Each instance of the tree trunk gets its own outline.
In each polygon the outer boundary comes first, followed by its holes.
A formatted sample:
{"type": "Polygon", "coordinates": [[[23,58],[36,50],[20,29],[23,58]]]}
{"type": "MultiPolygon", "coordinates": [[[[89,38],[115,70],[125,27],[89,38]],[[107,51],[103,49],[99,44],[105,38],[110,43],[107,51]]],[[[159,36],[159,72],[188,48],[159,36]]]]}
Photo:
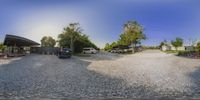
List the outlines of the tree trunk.
{"type": "Polygon", "coordinates": [[[72,52],[73,54],[74,52],[74,47],[73,38],[71,36],[71,41],[70,48],[72,52]]]}
{"type": "Polygon", "coordinates": [[[134,43],[132,43],[132,53],[135,53],[135,48],[136,44],[134,43]]]}
{"type": "Polygon", "coordinates": [[[135,53],[134,46],[132,44],[132,53],[135,53]]]}

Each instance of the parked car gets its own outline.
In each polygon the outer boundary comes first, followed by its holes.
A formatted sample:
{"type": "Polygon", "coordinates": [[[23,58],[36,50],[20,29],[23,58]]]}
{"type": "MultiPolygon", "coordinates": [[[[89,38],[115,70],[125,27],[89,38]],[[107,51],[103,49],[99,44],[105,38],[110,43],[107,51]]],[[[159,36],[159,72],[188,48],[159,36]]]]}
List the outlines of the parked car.
{"type": "Polygon", "coordinates": [[[118,51],[114,49],[113,49],[109,51],[112,53],[116,53],[118,51]]]}
{"type": "Polygon", "coordinates": [[[130,52],[129,48],[130,50],[129,46],[125,45],[116,45],[118,46],[114,46],[111,51],[111,53],[125,53],[130,52]]]}
{"type": "Polygon", "coordinates": [[[58,53],[58,57],[61,58],[70,58],[72,54],[72,51],[70,49],[66,48],[61,48],[59,52],[58,53]]]}
{"type": "Polygon", "coordinates": [[[97,50],[91,47],[87,48],[83,48],[83,53],[86,54],[86,53],[89,54],[94,54],[98,52],[97,50]]]}

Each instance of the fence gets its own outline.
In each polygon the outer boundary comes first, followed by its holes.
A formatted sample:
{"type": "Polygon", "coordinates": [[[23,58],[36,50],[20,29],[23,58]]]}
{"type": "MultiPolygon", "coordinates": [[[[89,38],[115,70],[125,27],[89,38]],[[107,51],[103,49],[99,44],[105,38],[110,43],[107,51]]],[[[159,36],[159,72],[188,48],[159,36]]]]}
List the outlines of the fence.
{"type": "Polygon", "coordinates": [[[31,47],[30,51],[31,53],[42,54],[53,55],[57,55],[59,51],[60,48],[56,47],[31,47]]]}

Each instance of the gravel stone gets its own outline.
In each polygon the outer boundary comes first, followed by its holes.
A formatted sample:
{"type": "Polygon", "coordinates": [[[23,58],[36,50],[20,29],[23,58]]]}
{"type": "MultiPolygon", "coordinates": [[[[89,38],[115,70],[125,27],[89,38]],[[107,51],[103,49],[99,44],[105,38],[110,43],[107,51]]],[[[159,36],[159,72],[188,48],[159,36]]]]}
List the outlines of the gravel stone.
{"type": "Polygon", "coordinates": [[[192,59],[180,57],[176,56],[172,54],[166,54],[156,50],[147,50],[139,53],[128,55],[110,54],[112,53],[101,52],[97,54],[94,54],[89,57],[77,57],[75,56],[69,59],[59,59],[55,56],[45,55],[37,55],[33,54],[23,57],[8,59],[0,59],[0,97],[9,98],[32,98],[36,97],[49,98],[77,97],[82,98],[89,98],[93,97],[98,98],[137,98],[174,97],[178,98],[193,97],[200,97],[200,59],[192,59]]]}

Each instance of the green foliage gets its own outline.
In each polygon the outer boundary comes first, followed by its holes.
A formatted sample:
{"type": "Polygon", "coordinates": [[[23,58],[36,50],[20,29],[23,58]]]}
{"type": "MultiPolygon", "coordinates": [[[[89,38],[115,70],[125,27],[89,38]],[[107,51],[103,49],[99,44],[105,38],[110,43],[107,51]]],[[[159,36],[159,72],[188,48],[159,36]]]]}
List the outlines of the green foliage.
{"type": "Polygon", "coordinates": [[[56,40],[49,36],[44,36],[41,40],[41,46],[44,47],[54,47],[56,43],[56,40]]]}
{"type": "Polygon", "coordinates": [[[88,36],[82,33],[82,30],[78,23],[72,23],[68,25],[61,34],[58,35],[58,39],[59,45],[60,47],[64,47],[71,48],[72,51],[76,53],[79,53],[83,51],[81,50],[85,47],[92,47],[96,49],[98,49],[96,45],[89,40],[88,36]]]}
{"type": "Polygon", "coordinates": [[[159,49],[159,47],[157,46],[143,46],[144,49],[159,49]]]}
{"type": "Polygon", "coordinates": [[[143,29],[141,25],[140,25],[135,21],[128,21],[128,22],[124,24],[124,32],[120,35],[120,39],[116,42],[111,43],[113,44],[108,44],[108,43],[105,45],[104,50],[111,50],[113,46],[120,45],[128,45],[135,44],[133,45],[140,44],[141,42],[141,40],[145,40],[146,38],[145,34],[143,34],[143,29]]]}
{"type": "Polygon", "coordinates": [[[123,45],[128,45],[132,44],[132,43],[136,45],[137,44],[141,42],[141,40],[147,39],[146,38],[145,34],[143,34],[143,29],[141,25],[140,25],[135,21],[128,21],[124,26],[124,32],[120,35],[120,39],[118,40],[118,44],[123,45]]]}
{"type": "Polygon", "coordinates": [[[177,47],[179,47],[183,45],[183,39],[179,38],[175,38],[177,39],[175,41],[171,41],[171,43],[177,50],[177,47]]]}
{"type": "Polygon", "coordinates": [[[159,48],[160,48],[165,45],[167,45],[167,40],[164,40],[164,41],[160,43],[159,48]]]}
{"type": "Polygon", "coordinates": [[[111,50],[109,42],[108,44],[107,42],[104,48],[104,50],[108,51],[106,50],[111,50]]]}
{"type": "Polygon", "coordinates": [[[3,52],[6,48],[5,44],[4,46],[3,43],[0,43],[0,52],[3,52]]]}
{"type": "Polygon", "coordinates": [[[186,56],[194,54],[198,54],[200,52],[196,51],[179,51],[178,54],[178,56],[186,56]]]}
{"type": "Polygon", "coordinates": [[[198,42],[196,48],[200,53],[200,42],[198,42]]]}
{"type": "Polygon", "coordinates": [[[82,33],[81,27],[80,27],[79,23],[71,23],[65,28],[64,28],[62,33],[58,35],[59,40],[58,41],[60,46],[63,47],[68,47],[68,48],[70,47],[73,53],[74,51],[74,45],[75,41],[79,40],[80,37],[82,33]]]}
{"type": "Polygon", "coordinates": [[[74,51],[75,53],[79,53],[82,52],[83,48],[86,47],[92,47],[98,50],[99,49],[95,44],[90,41],[88,36],[83,34],[84,35],[80,35],[79,39],[74,42],[74,51]]]}
{"type": "Polygon", "coordinates": [[[160,48],[165,45],[164,41],[163,43],[162,41],[159,46],[160,48]]]}
{"type": "Polygon", "coordinates": [[[113,47],[118,45],[118,43],[114,42],[110,44],[108,43],[106,44],[104,50],[107,50],[105,51],[110,50],[113,48],[113,47]]]}

